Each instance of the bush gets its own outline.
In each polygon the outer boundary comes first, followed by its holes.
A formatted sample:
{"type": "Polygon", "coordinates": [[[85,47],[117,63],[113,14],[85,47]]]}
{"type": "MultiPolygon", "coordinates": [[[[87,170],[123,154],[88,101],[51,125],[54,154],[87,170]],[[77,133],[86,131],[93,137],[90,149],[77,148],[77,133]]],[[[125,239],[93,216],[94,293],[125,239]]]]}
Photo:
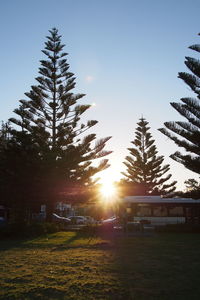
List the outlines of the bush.
{"type": "Polygon", "coordinates": [[[187,224],[168,224],[164,226],[156,226],[155,230],[158,232],[165,233],[165,232],[168,233],[200,233],[200,224],[189,224],[185,223],[187,224]]]}
{"type": "Polygon", "coordinates": [[[23,237],[33,237],[49,233],[53,233],[58,231],[60,230],[60,226],[58,224],[50,223],[33,223],[29,224],[21,223],[11,223],[13,224],[8,224],[4,226],[0,227],[0,238],[4,238],[23,237]]]}

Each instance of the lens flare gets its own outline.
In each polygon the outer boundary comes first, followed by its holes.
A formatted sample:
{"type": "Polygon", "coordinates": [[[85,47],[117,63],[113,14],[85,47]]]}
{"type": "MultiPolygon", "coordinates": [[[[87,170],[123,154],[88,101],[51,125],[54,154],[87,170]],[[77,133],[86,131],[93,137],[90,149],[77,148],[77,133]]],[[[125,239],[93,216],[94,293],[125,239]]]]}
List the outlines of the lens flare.
{"type": "Polygon", "coordinates": [[[111,205],[115,204],[115,203],[117,199],[117,191],[115,185],[114,186],[113,182],[103,182],[100,189],[100,193],[101,197],[100,197],[102,204],[107,205],[111,205]]]}
{"type": "Polygon", "coordinates": [[[116,189],[113,183],[111,182],[106,182],[102,183],[100,190],[102,195],[103,196],[109,198],[110,198],[116,194],[116,189]]]}

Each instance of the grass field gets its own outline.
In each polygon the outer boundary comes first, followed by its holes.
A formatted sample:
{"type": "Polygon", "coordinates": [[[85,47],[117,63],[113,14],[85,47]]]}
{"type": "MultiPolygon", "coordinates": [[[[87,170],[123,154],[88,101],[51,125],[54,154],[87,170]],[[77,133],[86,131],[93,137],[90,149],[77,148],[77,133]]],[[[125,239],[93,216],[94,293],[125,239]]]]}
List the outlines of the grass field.
{"type": "Polygon", "coordinates": [[[17,241],[5,240],[0,242],[0,299],[43,299],[65,299],[69,300],[110,299],[162,299],[200,299],[200,292],[199,276],[200,272],[200,234],[164,234],[149,236],[128,236],[122,235],[118,236],[106,235],[93,237],[75,232],[60,232],[32,240],[17,241]]]}

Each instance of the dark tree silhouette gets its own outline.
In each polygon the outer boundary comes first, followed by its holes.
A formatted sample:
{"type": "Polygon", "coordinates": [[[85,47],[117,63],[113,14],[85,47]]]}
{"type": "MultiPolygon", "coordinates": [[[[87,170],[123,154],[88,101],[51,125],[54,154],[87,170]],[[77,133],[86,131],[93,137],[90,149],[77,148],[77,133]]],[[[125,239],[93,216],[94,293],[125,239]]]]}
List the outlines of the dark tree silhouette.
{"type": "Polygon", "coordinates": [[[69,71],[69,65],[66,58],[67,53],[63,52],[64,45],[61,42],[61,37],[58,33],[58,29],[52,28],[45,44],[45,49],[42,51],[46,57],[46,60],[41,60],[41,66],[39,69],[39,75],[36,79],[38,84],[32,86],[30,92],[26,93],[28,100],[20,100],[20,107],[14,111],[19,117],[9,119],[17,129],[12,129],[12,134],[17,144],[23,147],[26,145],[27,157],[31,148],[37,156],[37,168],[33,167],[33,175],[40,186],[39,193],[48,202],[48,206],[51,212],[59,192],[64,191],[71,193],[72,189],[79,191],[83,187],[88,187],[95,183],[92,176],[108,167],[108,159],[102,159],[96,167],[92,165],[93,160],[102,158],[112,152],[103,150],[110,136],[96,141],[96,134],[89,134],[83,137],[80,136],[96,124],[97,120],[91,120],[84,124],[80,122],[81,115],[90,108],[90,105],[78,105],[77,103],[85,94],[74,94],[75,82],[74,74],[69,71]]]}
{"type": "Polygon", "coordinates": [[[13,130],[8,123],[2,125],[0,132],[0,203],[9,208],[11,213],[10,218],[12,222],[21,222],[30,220],[31,213],[36,209],[38,212],[41,204],[42,190],[42,182],[41,178],[42,172],[41,163],[38,150],[38,146],[32,142],[32,137],[24,131],[18,131],[14,130],[14,134],[12,134],[13,130]]]}
{"type": "Polygon", "coordinates": [[[186,190],[184,191],[178,191],[176,192],[176,196],[184,198],[188,198],[199,199],[200,197],[200,184],[197,180],[193,179],[189,178],[191,179],[189,179],[184,182],[185,184],[186,190]]]}
{"type": "Polygon", "coordinates": [[[84,183],[86,180],[86,173],[89,172],[88,178],[107,167],[107,160],[104,160],[97,168],[91,167],[91,160],[102,157],[110,153],[110,152],[102,150],[110,137],[99,140],[94,147],[91,146],[96,137],[96,134],[91,134],[80,140],[80,135],[87,130],[96,124],[97,120],[91,120],[84,124],[80,124],[80,117],[91,105],[77,105],[77,101],[82,98],[85,94],[75,94],[71,91],[75,88],[75,77],[69,70],[69,65],[66,59],[67,53],[63,52],[64,45],[61,42],[61,36],[58,35],[58,30],[54,28],[50,32],[50,36],[48,36],[45,44],[45,48],[42,52],[47,56],[47,60],[41,60],[41,66],[39,70],[40,77],[35,78],[39,84],[31,87],[31,91],[25,94],[30,100],[20,100],[21,104],[19,108],[14,111],[19,116],[21,120],[12,118],[10,120],[21,127],[22,131],[30,133],[34,142],[40,146],[40,153],[41,157],[51,156],[52,160],[57,163],[57,168],[64,166],[64,172],[69,178],[73,177],[77,179],[84,177],[84,183]],[[80,173],[84,170],[83,174],[80,173]]]}
{"type": "Polygon", "coordinates": [[[151,134],[149,131],[148,122],[142,117],[137,124],[138,126],[135,132],[135,139],[131,142],[134,146],[134,148],[128,148],[130,155],[126,157],[124,163],[127,168],[125,172],[121,173],[125,176],[125,182],[129,187],[132,194],[149,195],[162,195],[170,193],[174,191],[176,182],[175,181],[171,183],[167,184],[166,182],[171,178],[171,174],[164,176],[170,169],[169,165],[161,166],[164,160],[164,156],[158,156],[157,154],[158,152],[151,134]]]}
{"type": "MultiPolygon", "coordinates": [[[[200,62],[197,58],[186,57],[185,64],[189,69],[192,73],[180,72],[178,75],[191,89],[196,95],[196,98],[185,97],[180,99],[182,103],[170,102],[171,106],[177,110],[180,115],[187,119],[186,121],[164,122],[165,128],[161,128],[158,130],[175,142],[175,144],[187,151],[183,154],[178,151],[169,156],[176,161],[182,164],[188,169],[197,173],[200,174],[200,62]]],[[[200,45],[196,44],[189,47],[191,49],[199,53],[200,51],[200,45]]]]}
{"type": "Polygon", "coordinates": [[[2,122],[0,130],[0,205],[4,205],[6,202],[5,196],[4,196],[9,189],[8,187],[9,185],[9,181],[6,179],[9,179],[5,176],[6,172],[6,154],[7,146],[9,138],[9,124],[7,123],[2,122]]]}
{"type": "Polygon", "coordinates": [[[184,181],[187,191],[198,190],[200,189],[200,185],[198,181],[194,179],[190,179],[192,178],[189,179],[185,181],[184,181]]]}

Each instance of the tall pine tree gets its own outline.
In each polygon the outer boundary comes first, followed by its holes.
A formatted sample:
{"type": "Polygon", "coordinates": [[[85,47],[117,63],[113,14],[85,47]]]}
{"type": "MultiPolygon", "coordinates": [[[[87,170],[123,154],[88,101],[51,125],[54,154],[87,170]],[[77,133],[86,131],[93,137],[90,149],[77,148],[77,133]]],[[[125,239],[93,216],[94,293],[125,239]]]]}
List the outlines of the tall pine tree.
{"type": "MultiPolygon", "coordinates": [[[[110,136],[96,141],[96,134],[90,134],[82,138],[81,135],[96,124],[97,120],[91,120],[84,124],[80,122],[81,115],[90,108],[90,105],[81,105],[77,103],[85,94],[74,94],[75,82],[74,74],[69,71],[69,65],[66,58],[67,53],[63,52],[64,45],[61,42],[61,37],[58,33],[57,29],[53,28],[47,38],[43,52],[47,60],[41,60],[41,66],[39,69],[39,75],[36,79],[38,84],[32,86],[30,92],[25,93],[28,99],[20,100],[20,107],[14,111],[18,116],[18,118],[11,118],[10,121],[19,127],[22,134],[29,137],[29,141],[34,148],[38,155],[39,166],[36,172],[42,186],[40,190],[41,196],[45,190],[44,197],[51,199],[51,207],[58,197],[58,193],[63,189],[71,190],[72,186],[75,186],[78,192],[78,187],[89,186],[93,183],[92,176],[108,167],[108,160],[103,158],[97,166],[92,165],[93,160],[101,158],[112,152],[103,149],[110,138],[110,136]]],[[[19,136],[19,129],[12,129],[13,136],[19,136]]]]}
{"type": "Polygon", "coordinates": [[[148,122],[142,117],[137,124],[138,126],[135,132],[135,139],[131,142],[134,146],[134,148],[128,148],[130,155],[126,157],[124,163],[126,167],[126,172],[121,173],[125,176],[125,182],[128,184],[130,192],[134,195],[162,195],[170,193],[174,191],[176,182],[175,181],[171,183],[167,184],[166,182],[171,178],[171,174],[165,175],[170,169],[169,165],[161,166],[164,160],[164,156],[158,156],[157,154],[158,152],[151,134],[149,131],[148,122]]]}
{"type": "MultiPolygon", "coordinates": [[[[170,103],[172,107],[178,111],[178,113],[186,119],[186,121],[164,122],[165,128],[161,128],[158,130],[175,142],[175,144],[184,149],[186,153],[181,153],[177,151],[169,157],[184,165],[188,169],[197,173],[200,174],[200,62],[197,58],[187,57],[185,59],[185,64],[189,69],[192,73],[182,72],[178,73],[178,77],[182,79],[191,89],[196,95],[196,98],[186,97],[180,99],[181,101],[180,103],[172,102],[170,103]]],[[[191,49],[199,53],[200,53],[200,44],[196,44],[189,47],[191,49]]]]}

